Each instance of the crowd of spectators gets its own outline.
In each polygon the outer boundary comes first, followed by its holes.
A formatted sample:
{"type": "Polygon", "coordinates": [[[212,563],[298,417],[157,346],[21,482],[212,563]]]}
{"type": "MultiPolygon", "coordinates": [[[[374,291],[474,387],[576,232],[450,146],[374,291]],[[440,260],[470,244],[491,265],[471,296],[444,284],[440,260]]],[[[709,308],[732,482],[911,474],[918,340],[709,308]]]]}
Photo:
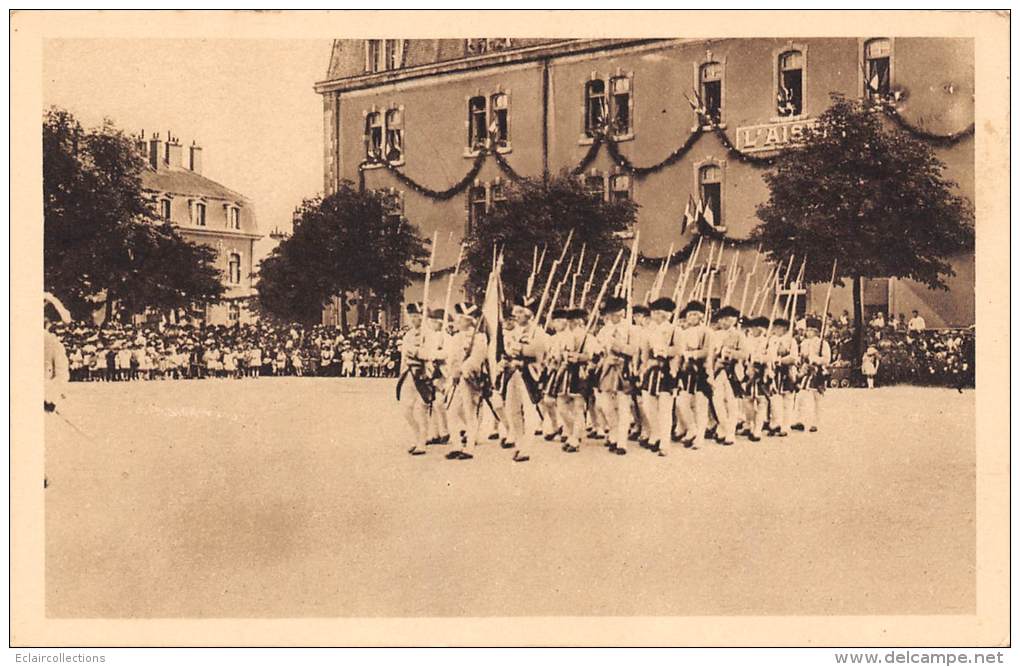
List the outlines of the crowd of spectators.
{"type": "Polygon", "coordinates": [[[400,331],[386,331],[374,323],[353,327],[345,336],[337,327],[321,325],[305,328],[300,325],[276,326],[262,323],[225,326],[159,325],[127,325],[115,323],[93,326],[77,323],[54,325],[53,330],[61,339],[67,353],[72,381],[108,381],[260,377],[276,376],[393,377],[398,372],[400,331]]]}
{"type": "MultiPolygon", "coordinates": [[[[929,329],[916,311],[909,318],[903,314],[887,319],[881,312],[872,317],[864,328],[864,347],[867,354],[878,361],[875,382],[878,386],[905,383],[923,385],[957,387],[973,387],[975,379],[975,332],[973,327],[929,329]]],[[[852,385],[862,384],[860,362],[854,362],[853,321],[845,310],[839,317],[830,316],[826,336],[832,348],[835,374],[847,377],[852,385]]]]}
{"type": "MultiPolygon", "coordinates": [[[[54,325],[54,332],[61,338],[68,356],[72,381],[106,381],[259,377],[264,376],[393,377],[399,373],[401,330],[386,330],[375,324],[355,326],[345,336],[338,327],[322,325],[306,328],[300,325],[276,326],[264,323],[226,326],[161,325],[124,325],[115,323],[97,326],[75,323],[54,325]]],[[[974,386],[974,329],[928,329],[916,313],[912,318],[875,316],[865,328],[866,357],[877,362],[876,385],[904,383],[956,387],[974,386]]],[[[850,385],[865,385],[860,360],[855,361],[852,321],[845,311],[839,316],[830,315],[825,331],[833,352],[833,376],[850,385]]],[[[805,320],[796,323],[802,329],[805,320]]]]}

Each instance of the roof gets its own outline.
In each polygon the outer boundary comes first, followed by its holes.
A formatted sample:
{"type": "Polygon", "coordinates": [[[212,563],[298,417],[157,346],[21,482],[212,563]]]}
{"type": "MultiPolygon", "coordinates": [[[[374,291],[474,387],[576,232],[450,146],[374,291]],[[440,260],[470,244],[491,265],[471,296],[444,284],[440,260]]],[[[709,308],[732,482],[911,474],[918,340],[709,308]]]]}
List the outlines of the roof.
{"type": "Polygon", "coordinates": [[[142,185],[146,189],[182,195],[197,196],[223,200],[248,203],[249,199],[243,195],[224,186],[198,173],[186,168],[170,167],[163,166],[158,171],[151,168],[145,169],[141,175],[142,185]]]}

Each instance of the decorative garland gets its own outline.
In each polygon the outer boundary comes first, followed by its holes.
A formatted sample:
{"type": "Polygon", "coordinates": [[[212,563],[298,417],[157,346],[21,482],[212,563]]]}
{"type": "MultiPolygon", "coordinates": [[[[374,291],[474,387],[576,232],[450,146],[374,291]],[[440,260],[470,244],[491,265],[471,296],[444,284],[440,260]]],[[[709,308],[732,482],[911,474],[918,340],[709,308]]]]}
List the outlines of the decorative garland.
{"type": "Polygon", "coordinates": [[[597,156],[603,142],[603,138],[600,133],[594,137],[593,141],[585,155],[578,164],[569,172],[575,176],[582,174],[587,167],[592,163],[597,156]]]}
{"type": "Polygon", "coordinates": [[[950,147],[975,134],[975,124],[971,123],[968,127],[957,132],[946,135],[935,134],[914,126],[901,115],[896,107],[889,103],[883,103],[881,107],[886,116],[893,120],[897,126],[918,139],[924,140],[942,147],[950,147]]]}
{"type": "Polygon", "coordinates": [[[500,169],[512,180],[516,182],[522,181],[523,177],[516,172],[501,153],[495,150],[492,154],[500,169]]]}
{"type": "Polygon", "coordinates": [[[722,128],[718,125],[714,124],[712,130],[730,156],[743,163],[750,164],[754,166],[763,167],[773,166],[776,161],[775,157],[764,157],[746,153],[739,150],[731,141],[722,128]]]}
{"type": "Polygon", "coordinates": [[[695,145],[702,135],[700,129],[693,130],[684,143],[672,152],[660,162],[650,166],[644,167],[635,166],[627,157],[620,152],[618,143],[610,139],[607,143],[610,155],[615,163],[625,171],[638,177],[642,177],[659,171],[679,161],[695,145]]]}

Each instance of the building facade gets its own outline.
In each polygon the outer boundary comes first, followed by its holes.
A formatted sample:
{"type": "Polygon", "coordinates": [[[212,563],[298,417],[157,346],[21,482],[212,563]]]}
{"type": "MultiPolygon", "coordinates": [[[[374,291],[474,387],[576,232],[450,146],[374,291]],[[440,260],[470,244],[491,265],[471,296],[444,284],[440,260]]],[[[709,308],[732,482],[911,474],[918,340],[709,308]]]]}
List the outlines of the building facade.
{"type": "MultiPolygon", "coordinates": [[[[769,197],[757,158],[774,155],[792,142],[829,106],[831,92],[853,97],[881,95],[894,101],[900,118],[912,127],[953,140],[938,142],[937,153],[962,195],[974,201],[974,59],[972,39],[863,37],[859,38],[621,39],[335,40],[326,79],[315,84],[324,104],[324,186],[328,193],[344,178],[394,192],[406,217],[428,238],[438,231],[437,270],[454,264],[460,239],[476,217],[498,202],[511,175],[536,176],[573,169],[598,197],[631,197],[639,206],[637,227],[644,256],[662,257],[670,246],[685,247],[696,230],[682,232],[679,223],[690,196],[705,202],[729,238],[745,239],[757,224],[756,207],[769,197]],[[475,168],[482,147],[491,151],[472,178],[450,197],[448,192],[475,168]],[[699,126],[698,106],[718,121],[716,126],[699,126]],[[595,146],[599,130],[611,136],[611,145],[595,146]]],[[[918,310],[931,326],[966,326],[974,323],[974,256],[953,257],[949,291],[932,290],[908,280],[867,280],[863,291],[866,310],[898,314],[918,310]]],[[[825,285],[809,288],[802,303],[805,310],[822,310],[825,285]]],[[[852,306],[848,287],[835,290],[830,309],[837,313],[852,306]]],[[[636,278],[637,294],[651,280],[656,268],[646,268],[636,278]]],[[[408,288],[407,299],[420,299],[421,285],[408,288]]],[[[754,253],[743,251],[741,265],[754,253]]]]}
{"type": "Polygon", "coordinates": [[[190,315],[204,319],[209,324],[247,323],[253,319],[250,303],[255,294],[253,272],[254,243],[260,239],[253,208],[248,198],[202,175],[202,148],[194,143],[187,148],[187,160],[185,164],[185,148],[176,137],[169,135],[166,140],[156,135],[146,139],[143,134],[138,141],[139,150],[146,156],[147,167],[142,176],[143,187],[150,196],[157,215],[163,220],[171,222],[187,240],[215,248],[217,254],[216,265],[220,271],[226,292],[222,301],[203,305],[190,315]]]}

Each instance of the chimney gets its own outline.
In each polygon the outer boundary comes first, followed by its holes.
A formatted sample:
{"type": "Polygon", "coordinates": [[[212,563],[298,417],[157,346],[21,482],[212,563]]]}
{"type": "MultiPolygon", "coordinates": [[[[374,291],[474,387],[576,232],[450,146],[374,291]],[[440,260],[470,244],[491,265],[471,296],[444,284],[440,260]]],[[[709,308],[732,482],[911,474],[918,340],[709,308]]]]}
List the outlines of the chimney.
{"type": "Polygon", "coordinates": [[[202,170],[202,148],[193,141],[192,145],[190,147],[190,161],[189,165],[190,169],[196,173],[201,174],[202,170]]]}
{"type": "Polygon", "coordinates": [[[162,140],[158,135],[154,135],[149,141],[149,152],[148,157],[150,165],[152,168],[157,170],[161,168],[163,162],[162,155],[162,140]]]}
{"type": "Polygon", "coordinates": [[[145,132],[143,129],[140,134],[136,138],[136,143],[135,141],[136,149],[139,154],[147,159],[148,157],[148,148],[147,143],[145,139],[145,132]]]}
{"type": "Polygon", "coordinates": [[[177,137],[168,136],[165,153],[167,166],[174,168],[183,168],[183,149],[177,137]]]}

